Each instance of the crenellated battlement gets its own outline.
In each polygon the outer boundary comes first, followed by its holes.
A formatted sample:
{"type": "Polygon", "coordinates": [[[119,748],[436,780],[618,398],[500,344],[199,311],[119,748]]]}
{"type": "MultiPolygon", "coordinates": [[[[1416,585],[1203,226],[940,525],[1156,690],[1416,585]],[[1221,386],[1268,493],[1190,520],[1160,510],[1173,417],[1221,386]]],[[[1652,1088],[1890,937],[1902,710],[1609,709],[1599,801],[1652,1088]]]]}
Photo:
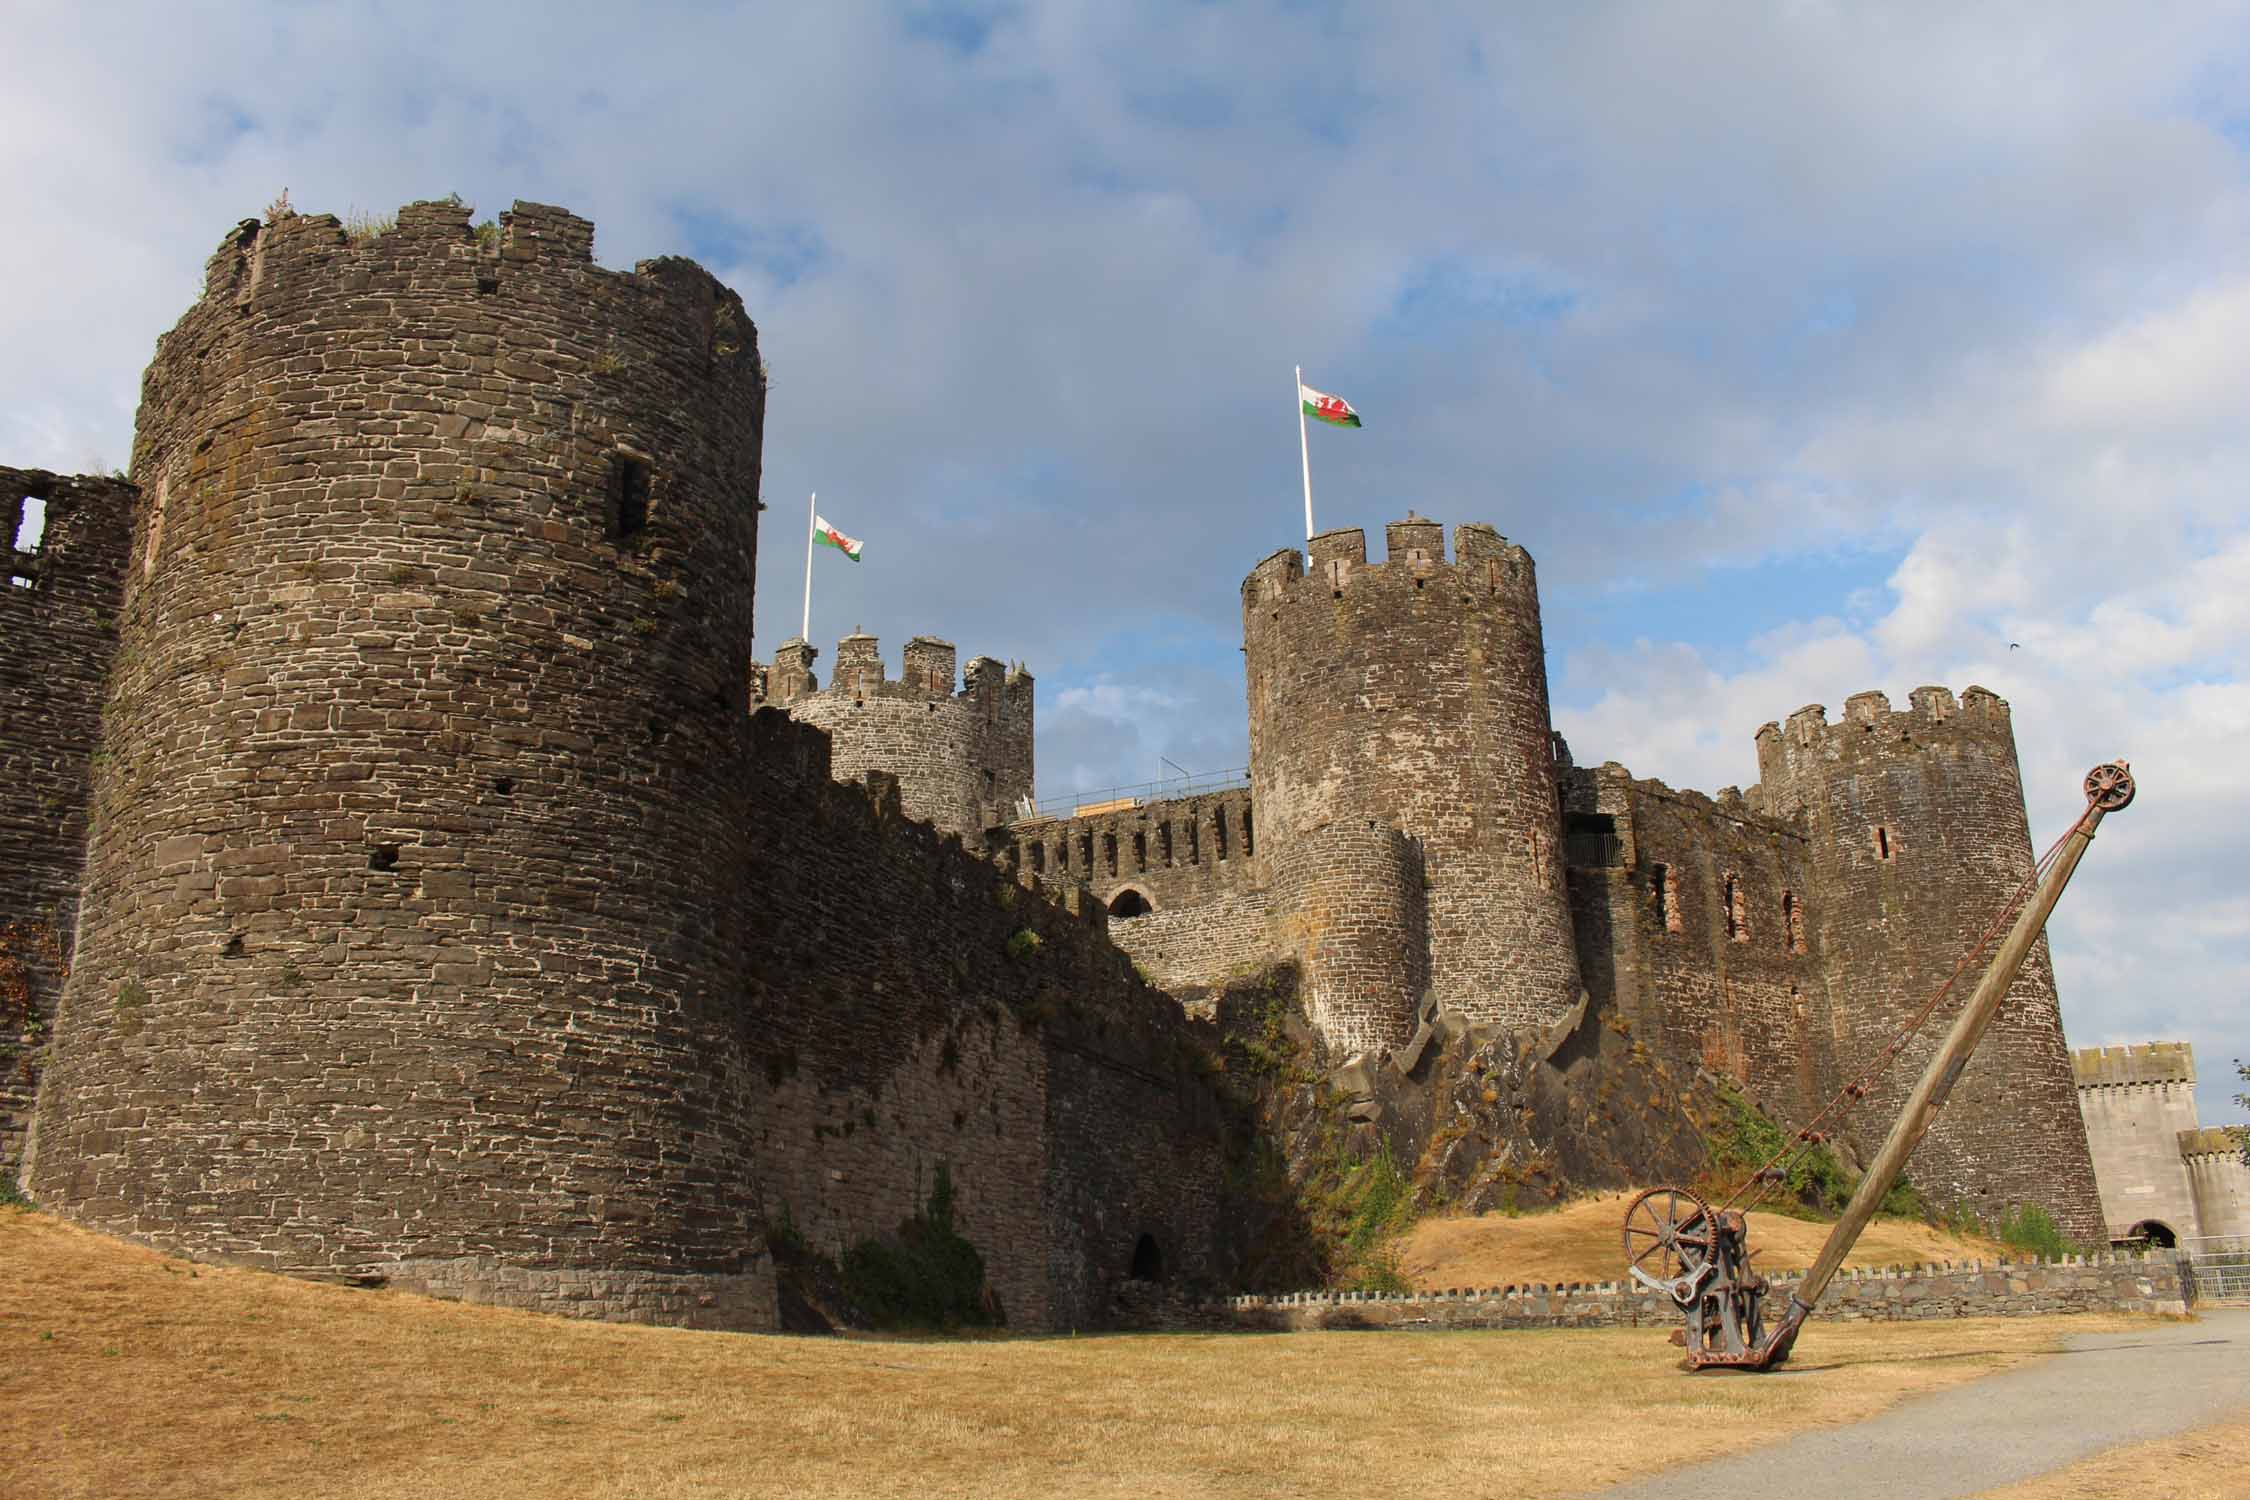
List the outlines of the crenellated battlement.
{"type": "Polygon", "coordinates": [[[955,645],[934,635],[916,635],[905,646],[899,676],[888,676],[878,637],[856,629],[839,640],[829,686],[822,688],[812,667],[818,650],[798,637],[782,644],[771,664],[750,664],[750,704],[777,707],[832,736],[835,778],[855,782],[874,770],[897,775],[907,814],[964,836],[1006,820],[1033,788],[1034,677],[1026,669],[984,656],[971,660],[957,686],[955,645]]]}
{"type": "Polygon", "coordinates": [[[1502,581],[1519,588],[1534,576],[1529,552],[1483,523],[1467,523],[1455,528],[1453,559],[1447,560],[1443,523],[1412,515],[1385,527],[1385,559],[1370,563],[1365,532],[1357,527],[1320,532],[1308,540],[1305,553],[1289,547],[1268,556],[1244,579],[1244,607],[1293,599],[1346,598],[1355,590],[1398,588],[1445,594],[1445,585],[1454,584],[1465,603],[1502,592],[1502,581]]]}
{"type": "Polygon", "coordinates": [[[2192,1086],[2197,1077],[2191,1046],[2184,1042],[2155,1042],[2144,1044],[2075,1049],[2072,1055],[2073,1070],[2078,1088],[2178,1083],[2192,1086]]]}

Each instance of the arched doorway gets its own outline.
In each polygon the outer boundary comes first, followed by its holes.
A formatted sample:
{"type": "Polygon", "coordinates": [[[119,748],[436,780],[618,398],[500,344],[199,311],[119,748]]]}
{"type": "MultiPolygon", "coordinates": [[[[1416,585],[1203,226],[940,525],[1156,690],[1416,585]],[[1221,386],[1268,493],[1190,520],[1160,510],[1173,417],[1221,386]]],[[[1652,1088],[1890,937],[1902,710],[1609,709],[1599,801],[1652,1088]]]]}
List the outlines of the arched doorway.
{"type": "Polygon", "coordinates": [[[1163,1276],[1162,1253],[1152,1234],[1142,1233],[1134,1246],[1131,1262],[1130,1277],[1135,1280],[1150,1282],[1161,1281],[1163,1276]]]}
{"type": "Polygon", "coordinates": [[[2128,1233],[2128,1240],[2147,1244],[2152,1247],[2170,1249],[2177,1248],[2178,1235],[2170,1226],[2158,1220],[2146,1220],[2135,1224],[2128,1233]]]}
{"type": "Polygon", "coordinates": [[[1135,888],[1129,886],[1121,889],[1112,897],[1108,909],[1112,917],[1127,918],[1145,915],[1153,911],[1153,906],[1144,893],[1135,888]]]}

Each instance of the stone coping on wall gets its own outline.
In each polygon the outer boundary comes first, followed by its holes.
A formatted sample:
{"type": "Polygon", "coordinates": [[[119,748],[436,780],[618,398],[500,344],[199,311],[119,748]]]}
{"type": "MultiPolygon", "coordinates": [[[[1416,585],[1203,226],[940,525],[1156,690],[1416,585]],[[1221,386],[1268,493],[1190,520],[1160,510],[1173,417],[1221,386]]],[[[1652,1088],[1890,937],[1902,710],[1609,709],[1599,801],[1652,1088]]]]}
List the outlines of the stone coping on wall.
{"type": "MultiPolygon", "coordinates": [[[[2189,1303],[2177,1259],[2169,1253],[2113,1253],[2045,1259],[1956,1262],[1840,1272],[1821,1298],[1815,1317],[1846,1321],[2030,1315],[2100,1311],[2183,1315],[2189,1303]]],[[[1356,1328],[1424,1329],[1675,1326],[1681,1313],[1669,1297],[1627,1281],[1517,1284],[1397,1295],[1326,1291],[1238,1296],[1210,1305],[1207,1311],[1237,1326],[1283,1331],[1356,1328]]],[[[1768,1320],[1780,1313],[1803,1272],[1769,1277],[1768,1320]]]]}

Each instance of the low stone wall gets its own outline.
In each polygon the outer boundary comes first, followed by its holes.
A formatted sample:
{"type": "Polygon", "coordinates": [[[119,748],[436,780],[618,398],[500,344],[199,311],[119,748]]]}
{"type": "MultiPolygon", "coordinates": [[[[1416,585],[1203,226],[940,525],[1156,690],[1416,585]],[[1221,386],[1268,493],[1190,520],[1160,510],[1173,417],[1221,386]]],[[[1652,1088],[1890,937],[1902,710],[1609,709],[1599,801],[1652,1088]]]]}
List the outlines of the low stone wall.
{"type": "MultiPolygon", "coordinates": [[[[1844,1272],[1825,1291],[1815,1317],[1832,1321],[1901,1320],[2091,1312],[2183,1314],[2189,1304],[2177,1260],[2169,1251],[2140,1255],[2116,1253],[2047,1261],[1975,1262],[1844,1272]]],[[[1404,1296],[1325,1292],[1234,1298],[1209,1310],[1235,1327],[1273,1331],[1356,1329],[1586,1328],[1678,1325],[1679,1311],[1669,1298],[1626,1281],[1448,1290],[1404,1296]]],[[[1781,1312],[1801,1274],[1774,1275],[1767,1303],[1769,1321],[1781,1312]]]]}

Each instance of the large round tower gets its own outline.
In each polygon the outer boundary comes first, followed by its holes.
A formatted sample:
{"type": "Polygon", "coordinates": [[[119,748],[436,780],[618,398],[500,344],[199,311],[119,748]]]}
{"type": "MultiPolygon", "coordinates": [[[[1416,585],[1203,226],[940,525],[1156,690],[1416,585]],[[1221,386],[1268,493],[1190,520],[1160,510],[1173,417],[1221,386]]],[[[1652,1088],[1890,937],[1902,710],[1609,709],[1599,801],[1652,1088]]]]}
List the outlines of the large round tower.
{"type": "Polygon", "coordinates": [[[746,705],[764,396],[754,330],[736,297],[690,261],[659,259],[625,275],[594,266],[589,222],[526,203],[478,233],[458,203],[421,203],[373,238],[348,236],[329,215],[245,222],[210,261],[205,296],[161,342],[145,383],[132,467],[142,495],[99,762],[81,931],[32,1144],[29,1190],[70,1218],[190,1253],[300,1272],[365,1276],[601,1315],[758,1325],[771,1315],[750,1187],[720,1165],[747,1154],[692,1081],[713,1072],[706,1037],[733,951],[727,873],[740,865],[727,771],[746,705]]]}
{"type": "MultiPolygon", "coordinates": [[[[1454,561],[1447,562],[1441,524],[1412,517],[1387,527],[1387,559],[1370,566],[1360,530],[1329,531],[1310,540],[1310,565],[1292,548],[1261,562],[1243,584],[1252,777],[1261,846],[1275,869],[1283,868],[1293,842],[1346,819],[1396,828],[1417,844],[1426,901],[1427,963],[1401,963],[1401,976],[1423,974],[1441,1001],[1475,1020],[1543,1026],[1570,1008],[1578,996],[1579,975],[1560,852],[1560,819],[1535,571],[1529,554],[1482,524],[1456,528],[1454,561]]],[[[1374,1035],[1402,1041],[1411,1027],[1416,995],[1409,991],[1374,1035]]]]}
{"type": "MultiPolygon", "coordinates": [[[[1853,695],[1835,725],[1816,704],[1758,731],[1759,800],[1774,811],[1806,820],[1814,878],[1809,908],[1831,976],[1838,1086],[1874,1062],[1903,1022],[1930,997],[2033,869],[2034,860],[2008,704],[1984,688],[1921,687],[1899,712],[1880,691],[1853,695]]],[[[1934,1200],[1968,1204],[1993,1221],[2020,1205],[2040,1204],[2071,1237],[2099,1246],[2107,1237],[2045,935],[2038,938],[1996,1019],[1908,1167],[1908,1175],[1934,1200]]],[[[1846,1123],[1863,1159],[1873,1154],[1947,1024],[1947,1010],[1929,1024],[1846,1123]]],[[[1987,948],[1955,994],[1964,997],[1994,950],[1987,948]]]]}

